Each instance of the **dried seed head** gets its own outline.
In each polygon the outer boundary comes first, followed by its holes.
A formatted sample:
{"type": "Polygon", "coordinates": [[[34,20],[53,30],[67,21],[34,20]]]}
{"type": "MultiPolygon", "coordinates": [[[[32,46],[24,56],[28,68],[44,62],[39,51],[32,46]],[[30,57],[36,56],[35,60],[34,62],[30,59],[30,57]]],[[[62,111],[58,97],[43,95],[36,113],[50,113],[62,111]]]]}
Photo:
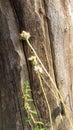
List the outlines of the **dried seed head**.
{"type": "Polygon", "coordinates": [[[33,66],[36,73],[41,72],[39,73],[43,73],[43,69],[42,68],[38,63],[36,56],[32,56],[27,59],[30,61],[31,61],[33,66]]]}
{"type": "Polygon", "coordinates": [[[21,35],[20,33],[20,38],[23,40],[28,40],[30,37],[30,33],[25,31],[22,31],[21,35]]]}
{"type": "Polygon", "coordinates": [[[29,61],[33,61],[36,60],[36,56],[32,56],[28,58],[29,61]]]}
{"type": "Polygon", "coordinates": [[[27,59],[30,61],[31,61],[33,66],[37,66],[38,64],[36,56],[32,56],[27,59]]]}
{"type": "Polygon", "coordinates": [[[43,72],[43,70],[41,66],[39,65],[38,65],[34,67],[34,69],[36,72],[37,73],[38,72],[42,74],[43,72]]]}

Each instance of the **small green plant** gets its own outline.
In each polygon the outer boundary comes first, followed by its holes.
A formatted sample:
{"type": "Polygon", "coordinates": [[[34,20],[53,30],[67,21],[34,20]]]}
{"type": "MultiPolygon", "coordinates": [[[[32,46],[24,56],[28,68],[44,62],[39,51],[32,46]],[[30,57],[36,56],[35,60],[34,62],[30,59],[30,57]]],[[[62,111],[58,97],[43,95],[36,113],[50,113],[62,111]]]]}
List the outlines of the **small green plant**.
{"type": "MultiPolygon", "coordinates": [[[[65,114],[70,124],[72,130],[73,130],[73,125],[71,120],[67,111],[67,109],[62,96],[61,96],[60,92],[57,87],[55,83],[50,75],[41,61],[36,52],[29,41],[30,35],[31,34],[25,31],[21,31],[23,32],[20,34],[20,37],[21,39],[26,41],[28,45],[31,49],[33,52],[35,56],[33,57],[36,57],[37,60],[33,60],[36,62],[33,62],[34,68],[36,71],[37,72],[40,83],[41,88],[43,92],[45,99],[46,102],[49,110],[50,116],[50,121],[52,130],[53,130],[52,120],[51,116],[51,112],[49,104],[47,101],[47,97],[46,97],[42,82],[42,81],[41,77],[42,79],[41,74],[42,70],[41,72],[40,70],[44,69],[43,70],[45,73],[49,78],[55,90],[55,92],[57,92],[60,98],[60,102],[61,101],[64,108],[65,114]],[[38,65],[37,63],[36,65],[37,61],[40,63],[41,67],[43,69],[40,69],[40,67],[38,65]]],[[[39,130],[39,128],[37,127],[33,130],[39,130]]],[[[43,130],[42,128],[41,130],[43,130]]]]}
{"type": "Polygon", "coordinates": [[[30,123],[33,122],[35,127],[34,130],[46,130],[43,128],[39,128],[38,124],[39,125],[43,125],[42,126],[45,124],[41,121],[36,121],[34,117],[34,115],[37,115],[37,111],[36,110],[32,110],[31,105],[30,107],[30,102],[33,102],[33,99],[31,97],[31,92],[30,94],[31,91],[30,86],[28,81],[25,81],[24,86],[22,88],[23,95],[22,98],[24,99],[25,103],[24,102],[24,107],[26,110],[28,114],[28,116],[25,120],[26,123],[30,123]]]}
{"type": "Polygon", "coordinates": [[[48,109],[50,118],[50,122],[52,130],[53,130],[53,123],[51,115],[51,111],[50,106],[48,102],[48,101],[44,88],[41,76],[41,73],[43,73],[43,71],[37,60],[36,56],[30,56],[32,57],[28,58],[32,63],[33,66],[35,71],[36,71],[40,84],[40,86],[44,96],[48,109]]]}

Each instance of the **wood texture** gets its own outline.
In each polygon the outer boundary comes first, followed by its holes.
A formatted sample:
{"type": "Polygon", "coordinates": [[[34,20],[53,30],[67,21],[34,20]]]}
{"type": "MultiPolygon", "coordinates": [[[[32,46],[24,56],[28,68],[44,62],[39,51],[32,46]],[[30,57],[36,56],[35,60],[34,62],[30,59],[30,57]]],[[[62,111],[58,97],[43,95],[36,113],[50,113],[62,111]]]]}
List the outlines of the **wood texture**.
{"type": "MultiPolygon", "coordinates": [[[[30,41],[40,58],[43,63],[55,82],[62,95],[66,105],[67,105],[69,114],[72,119],[73,117],[73,82],[73,36],[72,38],[73,32],[73,14],[72,7],[73,3],[72,1],[64,0],[65,1],[61,0],[26,0],[0,0],[0,129],[3,130],[30,130],[32,126],[27,126],[24,122],[24,120],[27,114],[24,110],[23,106],[23,102],[21,98],[21,86],[23,85],[24,81],[29,80],[30,82],[30,86],[32,90],[32,95],[34,102],[34,106],[36,107],[39,114],[39,119],[41,119],[45,122],[47,129],[47,130],[50,129],[49,116],[48,110],[46,104],[45,105],[43,94],[40,88],[37,76],[33,69],[31,65],[28,61],[27,58],[32,55],[32,51],[30,49],[26,44],[26,43],[21,42],[19,38],[19,33],[23,30],[30,32],[31,36],[30,41]]],[[[62,121],[59,115],[54,121],[54,129],[59,130],[71,130],[70,126],[65,115],[62,115],[63,119],[62,121]]],[[[60,99],[59,98],[58,94],[54,93],[58,96],[56,101],[52,93],[49,88],[45,85],[45,89],[52,112],[52,114],[57,107],[58,107],[60,99]]],[[[49,79],[45,74],[43,74],[49,85],[51,87],[52,85],[49,79]]]]}

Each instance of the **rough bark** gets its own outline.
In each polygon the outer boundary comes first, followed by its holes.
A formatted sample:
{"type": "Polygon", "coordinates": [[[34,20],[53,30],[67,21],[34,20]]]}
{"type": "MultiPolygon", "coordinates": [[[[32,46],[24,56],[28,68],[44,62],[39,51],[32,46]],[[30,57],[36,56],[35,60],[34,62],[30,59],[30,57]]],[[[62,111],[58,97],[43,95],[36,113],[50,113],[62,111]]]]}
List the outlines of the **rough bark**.
{"type": "MultiPolygon", "coordinates": [[[[35,72],[33,70],[31,65],[28,61],[27,59],[30,55],[31,57],[32,52],[28,46],[24,43],[20,41],[19,37],[19,33],[23,30],[30,32],[31,36],[30,41],[46,68],[52,77],[62,95],[66,105],[67,105],[69,114],[72,119],[73,117],[73,103],[72,99],[73,99],[72,95],[73,91],[72,86],[73,88],[73,59],[72,61],[73,55],[73,44],[72,46],[73,38],[72,39],[73,30],[72,7],[73,3],[72,1],[64,0],[59,0],[61,1],[55,0],[4,0],[0,0],[0,129],[3,130],[30,130],[32,126],[26,126],[26,124],[24,124],[24,119],[27,115],[23,108],[23,102],[21,99],[21,86],[23,85],[24,81],[29,80],[32,91],[32,96],[34,100],[34,105],[36,108],[39,114],[39,119],[41,119],[45,122],[47,129],[50,129],[49,116],[48,110],[46,105],[44,101],[43,93],[40,89],[38,79],[35,72]]],[[[56,117],[57,118],[53,121],[54,125],[54,129],[59,130],[71,130],[70,126],[66,117],[63,113],[61,113],[63,118],[63,120],[61,120],[60,116],[56,117]]],[[[49,88],[45,85],[45,89],[52,112],[52,114],[57,107],[58,107],[59,103],[59,97],[57,94],[57,99],[56,101],[53,95],[49,88]]],[[[44,77],[47,81],[50,87],[52,86],[52,85],[49,79],[44,74],[44,77]]]]}

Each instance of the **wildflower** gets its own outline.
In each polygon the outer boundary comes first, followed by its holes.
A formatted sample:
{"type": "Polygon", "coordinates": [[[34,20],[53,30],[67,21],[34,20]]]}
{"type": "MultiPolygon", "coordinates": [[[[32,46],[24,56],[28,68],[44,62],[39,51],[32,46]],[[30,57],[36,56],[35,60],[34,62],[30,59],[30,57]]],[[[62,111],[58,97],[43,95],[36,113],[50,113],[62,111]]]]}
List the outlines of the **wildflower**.
{"type": "Polygon", "coordinates": [[[36,72],[37,74],[37,72],[42,73],[43,73],[43,70],[41,66],[39,65],[38,65],[34,67],[34,69],[36,72]]]}
{"type": "Polygon", "coordinates": [[[25,31],[22,31],[21,35],[20,33],[20,38],[23,40],[28,40],[30,37],[30,33],[25,31]]]}
{"type": "Polygon", "coordinates": [[[28,58],[29,61],[33,61],[36,60],[36,56],[32,56],[28,58]]]}
{"type": "Polygon", "coordinates": [[[30,61],[31,61],[33,66],[37,66],[38,64],[36,57],[37,56],[32,56],[27,59],[30,61]]]}
{"type": "Polygon", "coordinates": [[[43,73],[42,67],[38,64],[36,56],[32,56],[27,59],[30,61],[31,61],[33,66],[34,66],[34,70],[37,72],[43,73]]]}

